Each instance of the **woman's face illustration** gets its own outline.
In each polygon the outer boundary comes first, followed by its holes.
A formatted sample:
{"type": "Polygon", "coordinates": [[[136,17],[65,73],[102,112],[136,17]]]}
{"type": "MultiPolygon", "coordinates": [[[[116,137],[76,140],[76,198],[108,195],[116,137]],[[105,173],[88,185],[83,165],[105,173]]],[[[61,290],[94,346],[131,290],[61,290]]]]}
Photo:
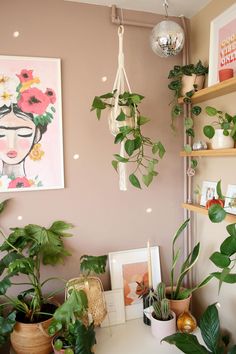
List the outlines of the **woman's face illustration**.
{"type": "Polygon", "coordinates": [[[19,163],[23,161],[30,152],[34,143],[34,140],[36,131],[36,127],[34,123],[30,119],[26,118],[20,118],[16,116],[13,112],[11,112],[0,119],[0,159],[5,163],[10,165],[14,165],[19,163]]]}

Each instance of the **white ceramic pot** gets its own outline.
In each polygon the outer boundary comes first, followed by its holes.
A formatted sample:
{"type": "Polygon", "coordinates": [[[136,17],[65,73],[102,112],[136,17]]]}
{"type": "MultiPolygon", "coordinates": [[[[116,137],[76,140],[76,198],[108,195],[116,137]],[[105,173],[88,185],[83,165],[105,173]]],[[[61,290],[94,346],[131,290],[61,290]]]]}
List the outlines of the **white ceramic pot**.
{"type": "Polygon", "coordinates": [[[194,86],[192,85],[197,85],[197,89],[195,90],[199,90],[203,88],[205,77],[204,75],[197,76],[196,74],[192,74],[191,76],[185,75],[183,75],[182,80],[182,86],[181,95],[183,96],[188,92],[194,89],[194,86]]]}
{"type": "Polygon", "coordinates": [[[233,148],[234,146],[234,141],[232,137],[230,136],[225,136],[223,133],[223,129],[215,129],[215,134],[211,140],[211,148],[214,149],[224,149],[233,148]]]}
{"type": "Polygon", "coordinates": [[[176,317],[175,313],[171,310],[172,317],[171,319],[166,321],[160,320],[155,319],[152,314],[153,312],[153,307],[151,306],[148,308],[144,309],[144,312],[147,317],[151,320],[151,330],[152,334],[156,339],[160,340],[165,337],[170,335],[176,333],[176,317]]]}

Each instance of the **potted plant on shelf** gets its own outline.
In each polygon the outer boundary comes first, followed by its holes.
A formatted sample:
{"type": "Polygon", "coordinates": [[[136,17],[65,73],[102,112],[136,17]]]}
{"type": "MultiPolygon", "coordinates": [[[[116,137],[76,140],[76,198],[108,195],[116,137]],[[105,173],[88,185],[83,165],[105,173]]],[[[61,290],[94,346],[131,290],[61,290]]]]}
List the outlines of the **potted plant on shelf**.
{"type": "MultiPolygon", "coordinates": [[[[41,280],[41,264],[54,266],[59,263],[62,263],[70,253],[65,249],[63,239],[71,235],[66,231],[73,226],[62,221],[56,221],[48,228],[37,225],[30,224],[20,228],[11,228],[12,231],[8,237],[1,231],[4,241],[0,247],[2,254],[2,258],[0,262],[0,272],[1,276],[0,287],[0,293],[2,302],[0,305],[1,312],[0,321],[0,342],[1,344],[8,339],[10,333],[12,347],[16,354],[49,354],[51,350],[50,338],[47,334],[47,329],[49,325],[53,314],[57,306],[53,303],[52,299],[57,291],[54,291],[46,295],[43,291],[45,284],[53,278],[41,280]],[[22,287],[23,284],[27,289],[21,290],[16,298],[8,294],[8,290],[13,287],[22,287]],[[26,277],[18,281],[16,280],[18,276],[26,277]]],[[[2,212],[6,203],[4,202],[0,204],[0,212],[2,212]]]]}
{"type": "Polygon", "coordinates": [[[171,248],[172,260],[170,278],[170,286],[166,290],[166,295],[170,299],[170,303],[171,309],[176,313],[176,317],[186,310],[188,310],[192,293],[198,289],[204,286],[212,279],[212,275],[207,276],[201,283],[197,285],[192,288],[184,288],[183,283],[184,279],[188,273],[193,267],[196,263],[199,257],[200,251],[200,243],[197,243],[182,264],[179,274],[175,278],[175,269],[177,265],[181,255],[180,249],[176,250],[176,242],[179,238],[182,233],[189,223],[189,219],[187,219],[179,228],[175,234],[172,241],[172,250],[171,248]]]}
{"type": "Polygon", "coordinates": [[[220,324],[218,312],[217,308],[215,304],[212,305],[208,306],[206,310],[202,316],[199,324],[201,335],[204,341],[206,346],[200,344],[196,336],[192,334],[186,333],[176,333],[164,338],[163,337],[163,341],[173,344],[184,353],[189,354],[193,354],[193,352],[196,354],[219,353],[236,354],[236,345],[234,345],[230,348],[228,348],[230,341],[228,336],[223,335],[220,331],[220,324]]]}
{"type": "Polygon", "coordinates": [[[89,323],[88,312],[88,302],[86,293],[82,290],[71,289],[67,299],[55,312],[53,316],[53,320],[49,326],[48,330],[51,335],[56,335],[53,339],[53,348],[55,354],[93,354],[93,348],[96,342],[93,322],[89,323]]]}
{"type": "Polygon", "coordinates": [[[176,316],[174,312],[170,308],[170,303],[165,294],[165,284],[162,282],[157,285],[157,287],[155,291],[155,295],[156,299],[151,306],[145,309],[144,310],[145,315],[150,319],[151,323],[151,329],[153,336],[159,339],[171,334],[175,333],[176,329],[176,316]]]}
{"type": "Polygon", "coordinates": [[[125,92],[119,95],[116,102],[116,90],[100,96],[96,96],[93,101],[91,110],[96,110],[97,119],[100,119],[102,111],[106,109],[110,110],[110,116],[109,120],[110,124],[110,130],[115,137],[114,142],[116,144],[123,144],[126,155],[122,154],[114,154],[115,159],[111,163],[117,172],[119,168],[119,164],[130,164],[133,166],[131,174],[129,176],[129,180],[132,185],[137,188],[141,188],[140,178],[137,176],[140,175],[144,184],[148,187],[153,180],[154,177],[158,175],[156,168],[158,162],[157,155],[161,160],[165,153],[165,149],[163,145],[159,140],[153,141],[148,137],[144,136],[142,130],[142,126],[151,120],[141,114],[138,107],[144,98],[142,95],[135,93],[125,92]]]}
{"type": "MultiPolygon", "coordinates": [[[[183,96],[183,102],[189,105],[192,103],[192,97],[196,91],[202,89],[205,80],[205,76],[208,72],[208,67],[204,66],[200,60],[196,65],[190,64],[183,66],[175,66],[169,73],[168,78],[172,81],[168,84],[168,88],[174,93],[174,97],[171,103],[172,106],[171,113],[172,120],[171,125],[172,129],[175,130],[175,119],[183,113],[183,109],[182,104],[179,103],[178,99],[183,96]]],[[[193,120],[191,116],[185,118],[184,124],[186,129],[186,135],[194,137],[193,120]]],[[[191,109],[190,115],[194,116],[198,116],[201,112],[201,106],[192,106],[191,109]]]]}
{"type": "Polygon", "coordinates": [[[204,135],[211,140],[211,149],[222,149],[233,148],[236,140],[236,115],[232,116],[227,113],[222,112],[211,106],[208,106],[204,109],[208,116],[216,118],[211,125],[205,125],[203,129],[204,135]]]}

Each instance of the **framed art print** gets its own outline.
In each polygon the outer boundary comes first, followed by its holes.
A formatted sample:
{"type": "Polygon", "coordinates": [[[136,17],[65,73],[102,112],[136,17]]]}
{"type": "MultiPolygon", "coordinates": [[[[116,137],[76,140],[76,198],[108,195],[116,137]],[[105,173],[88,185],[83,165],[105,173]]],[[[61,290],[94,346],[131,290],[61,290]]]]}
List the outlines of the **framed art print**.
{"type": "Polygon", "coordinates": [[[210,44],[209,67],[209,71],[208,86],[211,86],[219,81],[218,74],[219,70],[223,69],[232,68],[234,71],[234,76],[236,72],[236,30],[235,32],[236,24],[236,4],[232,5],[232,6],[222,13],[211,22],[210,33],[210,44]]]}
{"type": "MultiPolygon", "coordinates": [[[[146,283],[148,276],[148,255],[147,248],[138,249],[109,253],[109,262],[111,281],[112,289],[117,289],[122,288],[123,290],[124,302],[125,306],[126,320],[142,317],[143,313],[143,306],[142,299],[139,295],[138,284],[142,282],[146,283]]],[[[153,288],[155,289],[157,285],[161,280],[160,261],[159,254],[159,246],[150,247],[151,253],[151,260],[152,280],[153,288]]]]}
{"type": "Polygon", "coordinates": [[[225,207],[224,207],[226,212],[228,213],[235,214],[236,216],[236,185],[228,185],[227,192],[226,196],[227,196],[225,200],[225,207]]]}
{"type": "Polygon", "coordinates": [[[62,119],[61,96],[61,82],[60,59],[52,58],[24,57],[8,56],[0,56],[0,176],[0,192],[25,191],[64,188],[62,119]]]}
{"type": "Polygon", "coordinates": [[[105,302],[106,302],[107,314],[104,320],[101,325],[101,327],[105,327],[124,323],[125,321],[125,311],[124,302],[123,289],[113,289],[115,290],[106,291],[104,292],[105,302]]]}
{"type": "Polygon", "coordinates": [[[200,205],[202,206],[206,206],[207,201],[213,199],[213,197],[217,198],[216,186],[217,188],[217,182],[205,181],[204,181],[202,186],[201,195],[200,205]]]}

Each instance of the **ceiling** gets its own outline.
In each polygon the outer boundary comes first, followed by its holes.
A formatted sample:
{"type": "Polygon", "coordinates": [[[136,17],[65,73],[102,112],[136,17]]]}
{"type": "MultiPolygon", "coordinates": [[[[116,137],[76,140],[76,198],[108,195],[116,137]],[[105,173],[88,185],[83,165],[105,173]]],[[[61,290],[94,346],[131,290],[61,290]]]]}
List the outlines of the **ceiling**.
{"type": "MultiPolygon", "coordinates": [[[[110,6],[115,5],[119,8],[126,9],[149,12],[154,13],[161,14],[165,14],[164,5],[163,7],[164,0],[64,0],[66,1],[70,1],[97,5],[110,6]]],[[[168,0],[168,14],[171,16],[179,16],[183,15],[188,18],[190,18],[200,11],[204,7],[212,0],[168,0]]]]}

